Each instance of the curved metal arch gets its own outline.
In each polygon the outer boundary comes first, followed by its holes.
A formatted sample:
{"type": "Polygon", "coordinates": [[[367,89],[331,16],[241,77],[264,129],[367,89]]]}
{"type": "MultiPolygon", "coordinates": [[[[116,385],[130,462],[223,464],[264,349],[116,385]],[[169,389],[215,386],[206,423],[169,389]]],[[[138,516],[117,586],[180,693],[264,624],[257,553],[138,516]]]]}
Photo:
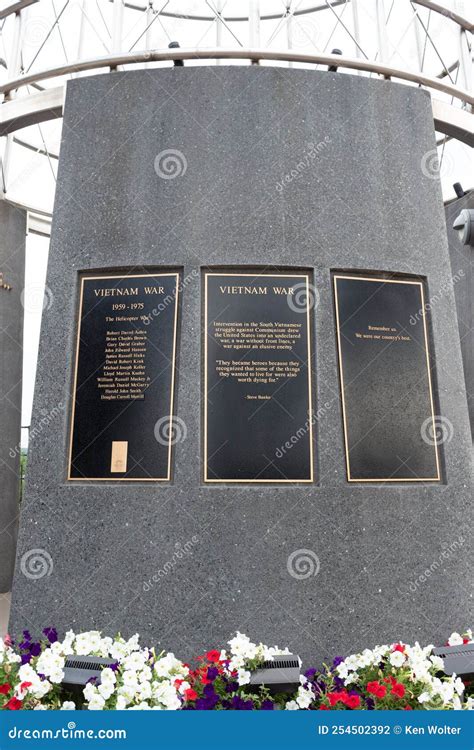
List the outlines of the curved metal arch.
{"type": "Polygon", "coordinates": [[[460,87],[445,83],[442,79],[430,77],[420,73],[397,68],[358,58],[352,58],[330,54],[311,54],[294,52],[290,50],[283,51],[260,49],[188,48],[187,49],[145,50],[137,52],[121,53],[92,58],[21,76],[6,82],[0,86],[0,92],[8,98],[8,94],[24,86],[65,75],[107,67],[113,70],[120,66],[143,63],[183,60],[231,59],[242,60],[249,60],[256,63],[263,60],[305,63],[314,65],[319,64],[376,73],[386,78],[396,78],[416,83],[447,94],[462,101],[466,104],[474,105],[474,96],[468,91],[460,87]]]}
{"type": "MultiPolygon", "coordinates": [[[[360,59],[347,58],[335,55],[312,55],[287,51],[274,51],[251,49],[226,50],[222,49],[201,50],[197,48],[147,51],[107,56],[78,62],[29,75],[3,84],[0,89],[5,94],[26,85],[80,71],[93,70],[106,67],[112,69],[129,64],[163,61],[207,59],[242,59],[254,61],[267,60],[332,65],[336,64],[341,68],[355,69],[377,73],[388,79],[392,77],[425,86],[433,90],[438,90],[457,98],[470,107],[474,104],[474,96],[464,89],[445,83],[442,79],[429,77],[419,73],[402,70],[360,59]]],[[[65,88],[64,84],[58,87],[49,88],[26,97],[9,100],[0,105],[0,135],[6,135],[26,126],[62,116],[65,88]]],[[[469,145],[474,145],[474,115],[467,111],[437,100],[432,99],[433,113],[436,129],[469,145]]]]}
{"type": "MultiPolygon", "coordinates": [[[[440,14],[459,25],[463,29],[474,32],[474,24],[464,17],[439,3],[428,0],[413,0],[413,3],[423,6],[435,12],[440,14]]],[[[211,22],[215,20],[216,15],[206,16],[180,13],[176,12],[163,10],[158,14],[164,17],[193,21],[211,22]]],[[[295,17],[306,15],[326,10],[330,10],[330,6],[326,3],[296,10],[290,14],[295,17]]],[[[140,12],[144,12],[148,9],[148,5],[141,5],[135,2],[126,1],[123,3],[126,8],[140,12]]],[[[226,22],[249,22],[249,16],[241,15],[243,16],[224,16],[226,22]]],[[[282,13],[261,14],[260,21],[277,20],[281,18],[282,14],[282,13]]],[[[332,0],[331,4],[332,8],[346,4],[347,0],[332,0]]],[[[109,0],[112,4],[115,0],[109,0]]]]}

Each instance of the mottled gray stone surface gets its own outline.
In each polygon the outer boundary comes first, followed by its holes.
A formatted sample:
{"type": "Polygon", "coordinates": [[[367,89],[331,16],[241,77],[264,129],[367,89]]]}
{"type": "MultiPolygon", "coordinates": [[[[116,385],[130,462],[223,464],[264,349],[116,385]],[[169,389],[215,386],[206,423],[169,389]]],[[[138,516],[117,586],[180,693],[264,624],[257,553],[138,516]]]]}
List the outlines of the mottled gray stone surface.
{"type": "Polygon", "coordinates": [[[461,198],[452,201],[445,206],[449,253],[450,257],[461,347],[472,434],[474,438],[474,248],[470,245],[461,244],[458,231],[453,230],[453,223],[455,219],[463,209],[474,209],[474,190],[470,190],[461,198]]]}
{"type": "Polygon", "coordinates": [[[0,288],[0,593],[10,591],[13,577],[18,525],[18,512],[20,481],[21,396],[22,392],[22,362],[23,316],[22,294],[24,286],[25,248],[26,226],[26,213],[0,198],[0,273],[4,275],[2,283],[12,289],[0,288]]]}
{"type": "Polygon", "coordinates": [[[12,629],[56,624],[62,629],[95,627],[130,634],[138,630],[145,639],[188,657],[209,645],[224,644],[236,629],[269,643],[288,644],[309,662],[389,639],[443,641],[453,628],[464,628],[471,612],[469,535],[472,491],[471,441],[453,291],[442,294],[431,312],[441,414],[453,425],[451,438],[443,447],[446,484],[350,485],[346,483],[330,269],[390,271],[426,275],[431,295],[451,276],[440,184],[423,170],[424,155],[435,147],[430,101],[426,92],[389,82],[341,74],[272,68],[223,66],[123,72],[72,81],[68,86],[48,282],[55,300],[44,316],[34,416],[70,400],[78,270],[182,264],[188,282],[183,297],[176,410],[187,426],[187,438],[176,446],[173,485],[68,484],[65,480],[69,408],[32,446],[18,559],[33,547],[46,550],[54,563],[51,573],[35,581],[24,577],[18,565],[13,600],[12,629]],[[315,393],[319,417],[315,437],[317,481],[314,486],[203,486],[201,482],[201,267],[247,265],[313,268],[320,298],[315,315],[316,360],[315,393]],[[309,548],[320,560],[319,575],[296,581],[286,570],[290,553],[309,548]],[[161,179],[154,170],[155,156],[167,149],[179,150],[186,157],[187,171],[174,179],[161,179]],[[297,166],[320,141],[325,143],[300,171],[297,166]],[[192,541],[192,553],[179,560],[175,550],[192,541]],[[277,187],[294,168],[300,176],[277,187]],[[422,583],[419,577],[435,563],[437,568],[422,583]],[[159,575],[169,560],[176,563],[167,575],[159,575]]]}

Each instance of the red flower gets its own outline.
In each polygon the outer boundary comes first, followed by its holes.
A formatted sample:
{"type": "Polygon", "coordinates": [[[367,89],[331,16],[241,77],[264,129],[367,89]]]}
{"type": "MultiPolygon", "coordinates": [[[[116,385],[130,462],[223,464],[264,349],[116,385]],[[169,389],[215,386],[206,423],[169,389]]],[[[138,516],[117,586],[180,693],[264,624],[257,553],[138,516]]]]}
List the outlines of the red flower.
{"type": "Polygon", "coordinates": [[[26,691],[32,684],[31,682],[22,682],[20,686],[20,692],[26,691]]]}
{"type": "Polygon", "coordinates": [[[386,693],[386,686],[382,685],[377,681],[374,681],[367,683],[366,688],[368,692],[374,695],[379,698],[385,697],[386,693]]]}
{"type": "Polygon", "coordinates": [[[325,705],[321,705],[319,708],[319,710],[331,710],[325,705]]]}
{"type": "Polygon", "coordinates": [[[327,696],[331,706],[335,706],[341,699],[343,695],[339,692],[335,691],[336,692],[329,693],[328,696],[327,696]]]}
{"type": "Polygon", "coordinates": [[[14,710],[18,710],[22,708],[22,701],[16,698],[17,697],[13,697],[5,704],[4,709],[14,710]]]}
{"type": "Polygon", "coordinates": [[[9,693],[12,688],[12,687],[9,683],[5,683],[1,685],[0,686],[0,694],[6,695],[9,693]]]}
{"type": "Polygon", "coordinates": [[[344,701],[347,706],[352,709],[356,709],[359,707],[361,700],[360,702],[360,697],[357,695],[348,695],[344,701]]]}
{"type": "Polygon", "coordinates": [[[469,642],[469,638],[463,638],[463,645],[468,644],[469,642]]]}
{"type": "Polygon", "coordinates": [[[185,695],[185,699],[191,701],[195,700],[199,697],[198,696],[197,692],[192,688],[188,688],[187,690],[186,688],[184,695],[185,695]]]}
{"type": "Polygon", "coordinates": [[[403,698],[405,694],[405,688],[403,684],[399,683],[395,683],[392,687],[391,692],[391,694],[399,698],[403,698]]]}
{"type": "Polygon", "coordinates": [[[211,650],[207,652],[206,656],[209,662],[218,662],[220,659],[220,651],[216,650],[211,650]]]}
{"type": "Polygon", "coordinates": [[[183,679],[176,679],[174,683],[175,688],[177,689],[181,686],[184,681],[183,679]]]}
{"type": "Polygon", "coordinates": [[[405,710],[413,710],[411,706],[407,705],[402,709],[405,710]]]}
{"type": "Polygon", "coordinates": [[[393,652],[400,651],[398,652],[405,653],[405,645],[401,644],[395,644],[393,648],[393,652]]]}

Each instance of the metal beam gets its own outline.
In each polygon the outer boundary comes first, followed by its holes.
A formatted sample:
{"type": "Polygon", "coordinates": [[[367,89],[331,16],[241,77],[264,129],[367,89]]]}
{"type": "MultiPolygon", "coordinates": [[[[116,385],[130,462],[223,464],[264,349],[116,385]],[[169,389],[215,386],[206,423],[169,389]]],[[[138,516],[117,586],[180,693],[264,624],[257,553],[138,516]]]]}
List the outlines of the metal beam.
{"type": "Polygon", "coordinates": [[[290,61],[315,65],[319,64],[376,73],[388,79],[393,78],[412,82],[445,93],[470,105],[474,105],[474,97],[469,91],[438,79],[413,71],[396,68],[367,60],[328,54],[314,54],[300,53],[287,50],[282,51],[263,49],[243,49],[201,48],[175,49],[139,51],[93,58],[72,63],[30,74],[8,81],[0,86],[0,92],[6,95],[18,88],[44,80],[83,71],[105,68],[116,69],[118,66],[149,62],[162,62],[180,60],[232,59],[256,61],[267,60],[286,62],[290,61]]]}
{"type": "MultiPolygon", "coordinates": [[[[65,93],[65,85],[52,89],[48,89],[30,96],[10,101],[0,105],[0,136],[15,132],[25,126],[61,117],[65,93]]],[[[474,114],[436,99],[432,98],[433,116],[436,130],[459,140],[474,147],[474,114]]]]}
{"type": "Polygon", "coordinates": [[[474,23],[470,21],[448,8],[438,3],[431,0],[413,0],[414,4],[420,5],[440,14],[448,18],[460,26],[467,31],[474,32],[474,23]]]}
{"type": "Polygon", "coordinates": [[[474,115],[469,113],[465,110],[459,109],[439,100],[432,99],[433,114],[435,129],[474,148],[474,115]]]}
{"type": "Polygon", "coordinates": [[[4,18],[13,13],[17,13],[27,7],[40,1],[38,0],[19,0],[16,2],[12,3],[6,7],[0,10],[0,19],[4,18]]]}
{"type": "Polygon", "coordinates": [[[33,94],[27,97],[15,99],[0,105],[0,136],[7,135],[27,126],[54,119],[62,116],[65,90],[65,86],[61,86],[45,90],[41,92],[33,94]]]}

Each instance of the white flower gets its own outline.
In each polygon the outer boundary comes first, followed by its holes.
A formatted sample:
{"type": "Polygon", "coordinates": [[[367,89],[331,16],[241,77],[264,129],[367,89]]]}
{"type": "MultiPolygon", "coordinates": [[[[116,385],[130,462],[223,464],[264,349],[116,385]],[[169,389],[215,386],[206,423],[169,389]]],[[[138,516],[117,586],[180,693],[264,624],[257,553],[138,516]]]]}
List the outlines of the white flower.
{"type": "Polygon", "coordinates": [[[137,671],[141,670],[144,666],[146,662],[146,657],[142,652],[138,651],[133,652],[123,660],[123,666],[125,670],[130,670],[137,671]]]}
{"type": "Polygon", "coordinates": [[[127,648],[124,642],[117,640],[110,646],[110,657],[119,661],[120,661],[128,654],[127,648]]]}
{"type": "Polygon", "coordinates": [[[99,651],[101,643],[101,635],[99,631],[88,631],[90,632],[81,633],[76,636],[75,645],[74,644],[75,653],[81,655],[89,655],[92,653],[99,651]]]}
{"type": "Polygon", "coordinates": [[[405,654],[399,651],[393,651],[390,655],[389,660],[390,664],[396,668],[401,667],[404,663],[406,659],[405,654]]]}
{"type": "Polygon", "coordinates": [[[103,697],[97,694],[92,697],[88,704],[88,709],[91,710],[103,710],[103,709],[105,705],[105,701],[103,697]]]}
{"type": "Polygon", "coordinates": [[[66,701],[62,703],[60,711],[61,710],[76,710],[76,706],[74,702],[72,701],[66,701]]]}
{"type": "Polygon", "coordinates": [[[177,710],[182,706],[176,690],[170,681],[163,681],[153,688],[153,697],[166,708],[169,710],[177,710]]]}
{"type": "Polygon", "coordinates": [[[93,696],[97,694],[97,690],[95,687],[92,683],[87,683],[84,689],[83,690],[83,694],[87,702],[91,700],[93,696]]]}
{"type": "Polygon", "coordinates": [[[179,677],[184,676],[182,677],[188,676],[189,670],[182,662],[175,658],[174,653],[169,653],[157,660],[154,667],[156,674],[160,677],[164,677],[166,678],[170,676],[179,677]]]}
{"type": "Polygon", "coordinates": [[[130,708],[129,710],[150,710],[150,707],[148,703],[145,702],[147,701],[144,701],[139,704],[131,707],[130,708]]]}
{"type": "Polygon", "coordinates": [[[258,649],[256,644],[252,643],[246,635],[237,632],[236,636],[228,642],[233,655],[244,657],[246,659],[253,659],[257,654],[258,649]]]}
{"type": "Polygon", "coordinates": [[[116,710],[123,710],[125,709],[127,705],[127,701],[124,696],[120,695],[117,697],[116,706],[116,710]]]}
{"type": "Polygon", "coordinates": [[[462,645],[463,643],[463,639],[461,635],[456,632],[452,633],[448,640],[448,644],[449,646],[462,645]]]}
{"type": "Polygon", "coordinates": [[[33,710],[48,710],[48,707],[44,705],[40,704],[39,704],[35,706],[33,710]]]}
{"type": "Polygon", "coordinates": [[[115,690],[115,686],[113,684],[109,683],[105,683],[105,684],[102,683],[98,686],[97,690],[104,700],[108,700],[111,697],[115,690]]]}
{"type": "MultiPolygon", "coordinates": [[[[464,691],[465,687],[463,681],[458,676],[454,681],[454,688],[458,694],[458,695],[462,695],[464,691]]],[[[455,677],[455,675],[452,676],[455,677]]]]}
{"type": "Polygon", "coordinates": [[[299,706],[297,702],[293,700],[287,702],[285,708],[285,710],[299,710],[299,706]]]}
{"type": "Polygon", "coordinates": [[[444,669],[444,660],[440,657],[436,655],[431,655],[430,659],[435,669],[439,671],[443,671],[444,669]]]}
{"type": "Polygon", "coordinates": [[[137,692],[137,697],[143,701],[150,699],[152,695],[152,690],[150,682],[144,682],[139,685],[137,692]]]}
{"type": "Polygon", "coordinates": [[[474,710],[474,697],[468,697],[465,704],[465,710],[474,710]]]}
{"type": "Polygon", "coordinates": [[[101,675],[101,684],[109,683],[114,684],[116,683],[116,679],[115,674],[113,670],[107,667],[106,667],[102,670],[101,675]]]}
{"type": "Polygon", "coordinates": [[[424,703],[430,701],[431,697],[431,695],[427,692],[425,691],[418,697],[418,701],[423,704],[424,703]]]}
{"type": "Polygon", "coordinates": [[[307,688],[301,685],[298,690],[296,701],[300,709],[307,709],[311,704],[313,699],[313,695],[312,690],[307,688]]]}
{"type": "Polygon", "coordinates": [[[149,681],[153,680],[152,679],[153,675],[151,668],[147,665],[144,666],[142,670],[138,673],[138,678],[140,682],[149,681]]]}
{"type": "Polygon", "coordinates": [[[243,669],[238,669],[237,676],[237,680],[240,686],[242,686],[250,683],[251,673],[250,671],[243,669]]]}

